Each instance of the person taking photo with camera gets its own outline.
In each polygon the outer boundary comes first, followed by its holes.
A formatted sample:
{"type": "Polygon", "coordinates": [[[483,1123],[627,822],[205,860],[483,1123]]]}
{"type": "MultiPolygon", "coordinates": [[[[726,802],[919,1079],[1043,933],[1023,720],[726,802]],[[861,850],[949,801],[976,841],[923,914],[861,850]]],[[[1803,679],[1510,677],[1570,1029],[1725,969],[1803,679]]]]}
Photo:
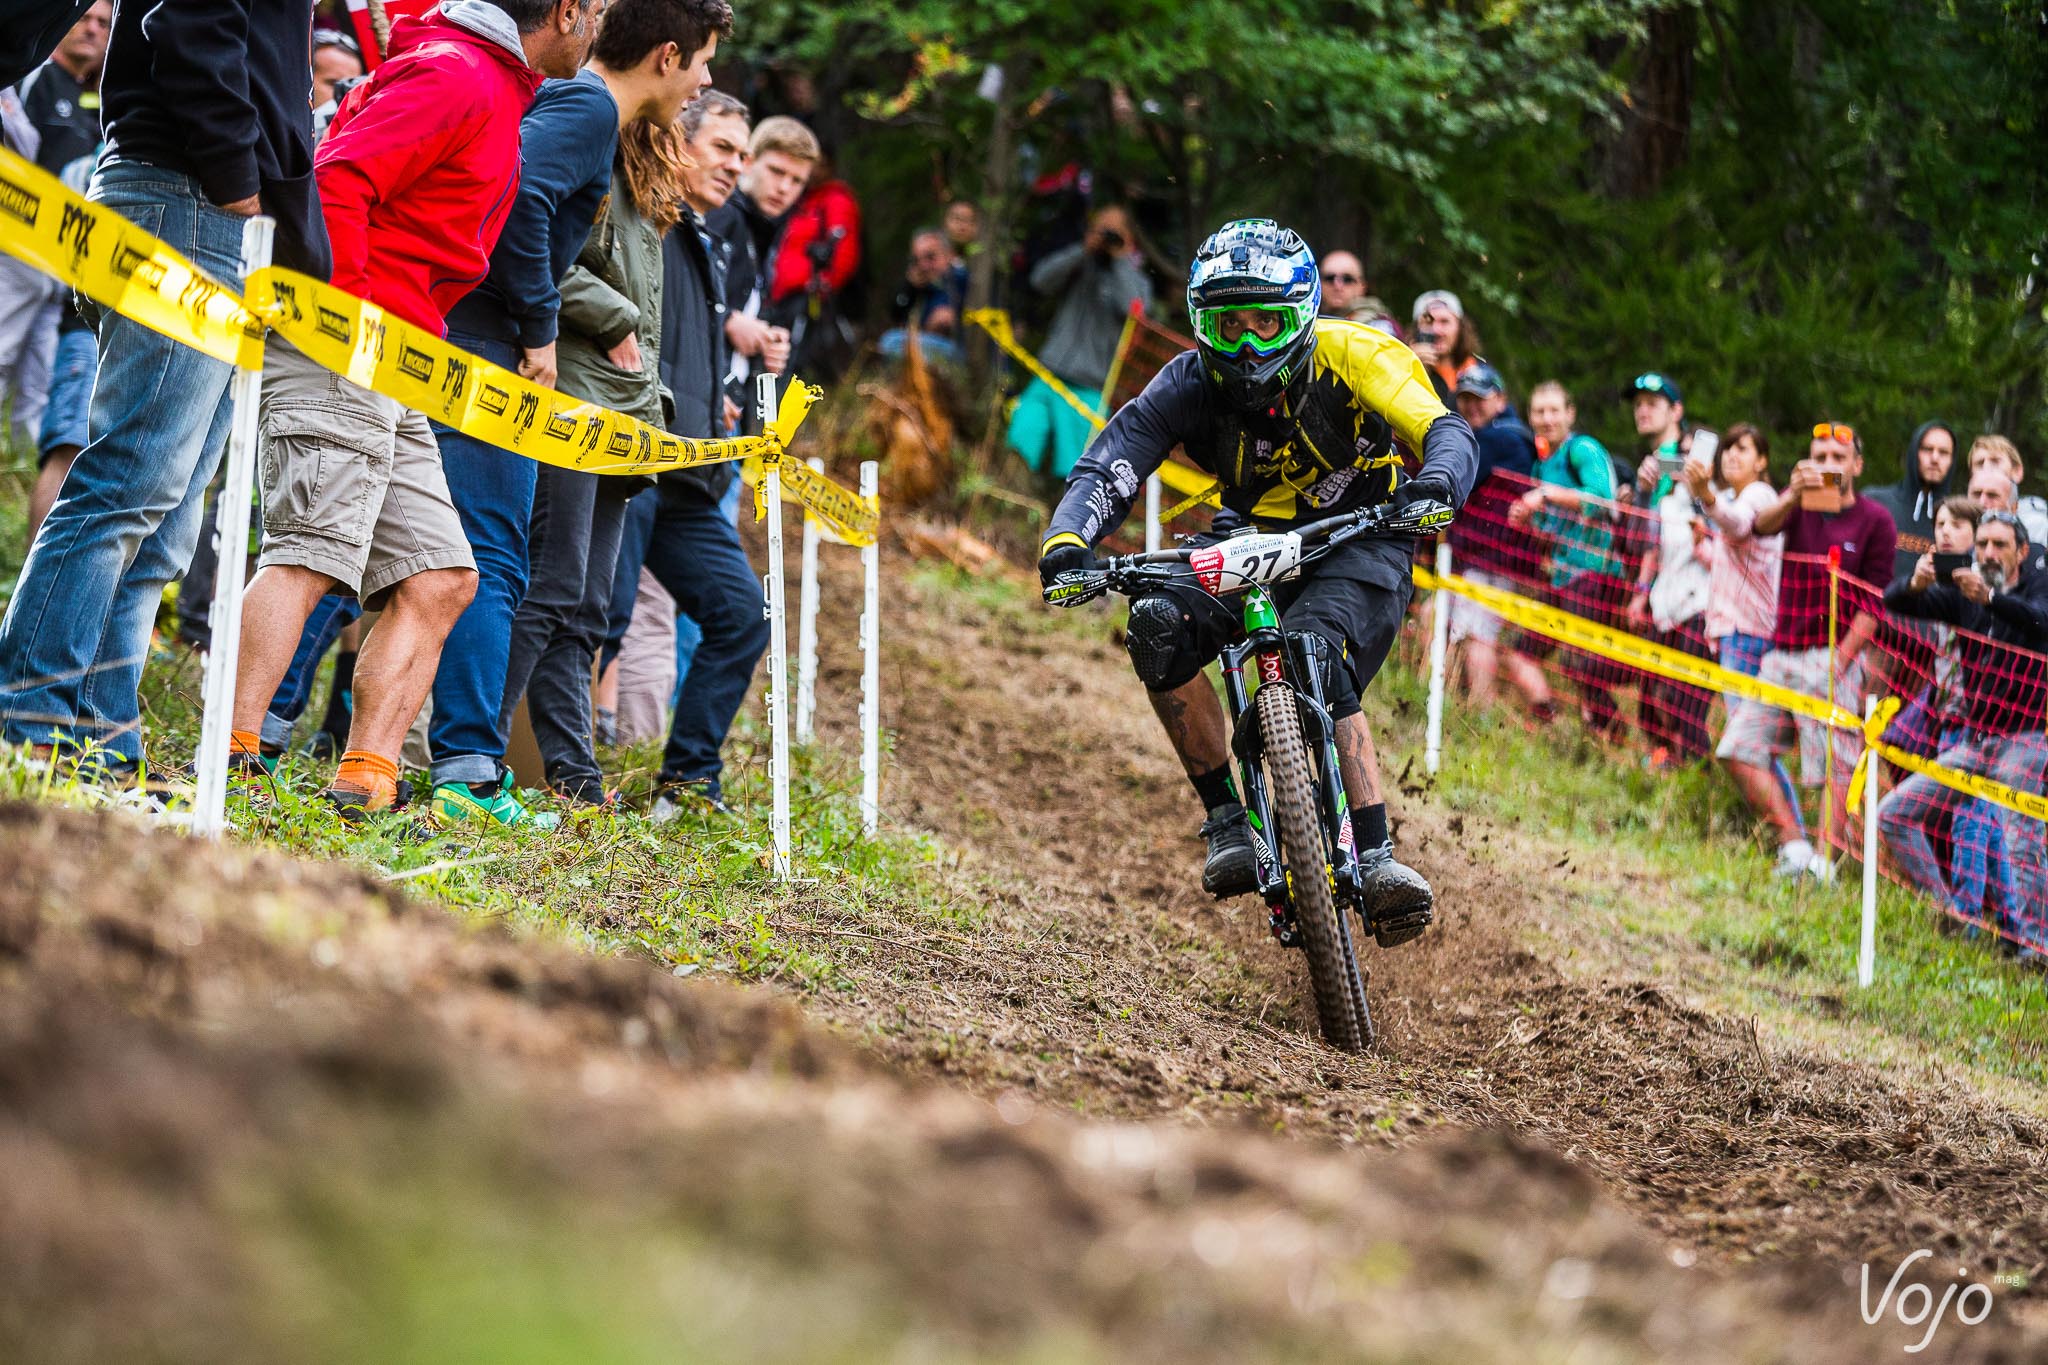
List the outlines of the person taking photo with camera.
{"type": "MultiPolygon", "coordinates": [[[[1126,320],[1133,308],[1149,307],[1153,292],[1137,255],[1135,235],[1125,208],[1110,204],[1095,211],[1082,241],[1046,255],[1029,273],[1031,289],[1060,300],[1039,356],[1047,368],[1087,406],[1100,410],[1104,385],[1126,320]]],[[[1041,380],[1034,379],[1020,396],[1007,431],[1007,442],[1035,472],[1063,479],[1071,472],[1095,432],[1092,424],[1041,380]]]]}

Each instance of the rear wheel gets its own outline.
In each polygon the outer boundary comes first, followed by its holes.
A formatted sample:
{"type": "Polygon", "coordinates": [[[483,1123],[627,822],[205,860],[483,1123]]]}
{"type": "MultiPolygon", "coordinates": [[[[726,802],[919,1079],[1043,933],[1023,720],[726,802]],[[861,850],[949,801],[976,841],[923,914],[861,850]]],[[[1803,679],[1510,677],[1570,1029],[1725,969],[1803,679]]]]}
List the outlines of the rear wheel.
{"type": "Polygon", "coordinates": [[[1373,1031],[1358,967],[1334,901],[1328,858],[1318,818],[1310,765],[1294,691],[1287,686],[1270,684],[1260,687],[1255,700],[1281,858],[1288,872],[1294,918],[1308,959],[1312,989],[1323,1038],[1335,1048],[1360,1053],[1373,1042],[1373,1031]]]}

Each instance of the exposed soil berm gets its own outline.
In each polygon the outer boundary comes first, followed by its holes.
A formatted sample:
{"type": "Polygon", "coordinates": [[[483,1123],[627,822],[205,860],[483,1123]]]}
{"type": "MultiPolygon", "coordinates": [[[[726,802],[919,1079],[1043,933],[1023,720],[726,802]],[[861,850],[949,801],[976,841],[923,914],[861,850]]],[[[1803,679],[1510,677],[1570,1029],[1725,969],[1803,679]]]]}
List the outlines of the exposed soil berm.
{"type": "MultiPolygon", "coordinates": [[[[1183,786],[1108,641],[1032,630],[948,591],[922,591],[893,563],[885,686],[896,747],[888,815],[937,832],[964,857],[946,876],[967,928],[939,930],[911,906],[878,906],[844,956],[844,981],[799,1003],[776,990],[694,982],[456,922],[359,874],[153,834],[116,817],[0,806],[0,1360],[787,1359],[1862,1361],[1893,1355],[1912,1336],[1859,1323],[1852,1266],[1925,1246],[1978,1268],[2044,1265],[2042,1124],[1953,1088],[1916,1089],[1761,1038],[1639,982],[1574,978],[1522,947],[1524,917],[1570,910],[1545,854],[1404,801],[1403,842],[1444,893],[1444,921],[1422,942],[1372,960],[1382,1051],[1349,1059],[1319,1044],[1295,961],[1269,941],[1257,906],[1203,901],[1183,786]]],[[[1980,1328],[1948,1327],[1922,1359],[2037,1359],[2018,1294],[1980,1328]]],[[[827,731],[851,724],[852,661],[834,638],[824,681],[827,731]]]]}

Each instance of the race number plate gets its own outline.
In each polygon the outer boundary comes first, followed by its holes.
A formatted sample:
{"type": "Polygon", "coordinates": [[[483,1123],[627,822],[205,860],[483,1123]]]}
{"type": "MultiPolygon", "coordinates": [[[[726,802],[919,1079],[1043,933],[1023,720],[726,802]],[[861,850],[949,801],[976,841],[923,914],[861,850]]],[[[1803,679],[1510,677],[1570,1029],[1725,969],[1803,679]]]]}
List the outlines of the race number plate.
{"type": "Polygon", "coordinates": [[[1198,580],[1207,591],[1218,594],[1241,590],[1254,584],[1267,585],[1292,577],[1301,562],[1302,544],[1299,535],[1288,532],[1239,536],[1193,553],[1188,561],[1198,580]]]}

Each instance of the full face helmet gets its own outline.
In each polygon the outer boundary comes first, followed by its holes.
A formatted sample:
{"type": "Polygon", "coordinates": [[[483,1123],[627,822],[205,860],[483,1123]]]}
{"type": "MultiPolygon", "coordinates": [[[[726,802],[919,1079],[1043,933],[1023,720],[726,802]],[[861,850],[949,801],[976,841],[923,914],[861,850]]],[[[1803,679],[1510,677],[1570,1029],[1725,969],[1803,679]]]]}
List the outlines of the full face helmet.
{"type": "Polygon", "coordinates": [[[1186,293],[1188,309],[1207,375],[1234,407],[1248,413],[1272,410],[1289,389],[1304,381],[1310,370],[1322,291],[1315,257],[1300,235],[1267,219],[1243,219],[1224,225],[1201,245],[1191,266],[1186,293]]]}

